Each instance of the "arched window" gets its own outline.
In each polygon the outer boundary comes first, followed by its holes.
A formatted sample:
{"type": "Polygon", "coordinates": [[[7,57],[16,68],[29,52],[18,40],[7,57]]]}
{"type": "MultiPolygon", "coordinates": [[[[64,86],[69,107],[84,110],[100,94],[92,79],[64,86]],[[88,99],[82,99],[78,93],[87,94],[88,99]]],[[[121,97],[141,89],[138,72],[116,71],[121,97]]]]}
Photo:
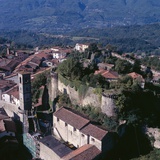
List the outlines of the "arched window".
{"type": "Polygon", "coordinates": [[[21,84],[21,77],[19,79],[21,84]]]}

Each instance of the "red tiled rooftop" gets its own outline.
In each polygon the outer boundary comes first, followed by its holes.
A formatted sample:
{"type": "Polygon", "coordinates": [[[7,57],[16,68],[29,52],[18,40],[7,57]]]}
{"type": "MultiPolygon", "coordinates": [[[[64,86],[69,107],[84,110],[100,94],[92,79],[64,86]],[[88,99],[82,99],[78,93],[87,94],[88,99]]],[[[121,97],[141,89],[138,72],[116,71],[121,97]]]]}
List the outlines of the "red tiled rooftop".
{"type": "Polygon", "coordinates": [[[69,109],[64,107],[62,107],[54,113],[54,117],[55,116],[68,124],[69,124],[77,129],[80,129],[86,125],[90,122],[88,119],[84,118],[81,116],[73,112],[69,109]]]}
{"type": "Polygon", "coordinates": [[[135,72],[132,72],[127,75],[131,76],[134,80],[135,79],[139,77],[143,77],[141,75],[135,72]]]}
{"type": "Polygon", "coordinates": [[[107,79],[118,79],[119,76],[117,72],[105,70],[101,69],[102,70],[95,71],[95,74],[100,74],[107,79]]]}
{"type": "Polygon", "coordinates": [[[0,66],[6,66],[10,61],[11,63],[11,60],[6,58],[0,58],[0,66]]]}
{"type": "Polygon", "coordinates": [[[99,140],[102,140],[104,136],[109,132],[100,128],[95,125],[91,124],[88,124],[88,125],[81,129],[81,132],[87,135],[89,135],[99,140]]]}
{"type": "Polygon", "coordinates": [[[9,88],[14,86],[15,85],[17,84],[11,80],[0,80],[0,88],[5,88],[5,87],[9,88]]]}
{"type": "Polygon", "coordinates": [[[62,158],[62,160],[92,160],[98,156],[101,152],[100,150],[93,145],[89,144],[87,144],[75,150],[62,158]]]}
{"type": "Polygon", "coordinates": [[[38,57],[42,59],[43,58],[47,58],[48,54],[47,54],[43,51],[37,54],[35,54],[37,58],[38,57]]]}
{"type": "Polygon", "coordinates": [[[18,85],[15,86],[4,93],[10,95],[11,95],[16,98],[19,99],[19,88],[18,85]]]}

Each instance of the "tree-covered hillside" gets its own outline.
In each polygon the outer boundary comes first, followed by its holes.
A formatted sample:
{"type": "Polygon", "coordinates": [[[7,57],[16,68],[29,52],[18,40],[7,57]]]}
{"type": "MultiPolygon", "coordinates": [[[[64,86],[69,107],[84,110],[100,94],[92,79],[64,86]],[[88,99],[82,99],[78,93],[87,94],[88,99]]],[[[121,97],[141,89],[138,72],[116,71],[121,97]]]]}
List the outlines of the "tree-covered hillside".
{"type": "Polygon", "coordinates": [[[22,30],[6,32],[2,31],[0,31],[0,36],[3,37],[20,44],[30,45],[35,47],[38,46],[42,47],[43,46],[47,47],[48,46],[58,45],[63,46],[70,45],[74,46],[77,43],[91,43],[95,42],[100,45],[104,47],[110,44],[116,48],[118,52],[126,52],[143,53],[141,52],[160,54],[160,48],[159,50],[160,42],[160,24],[158,23],[156,24],[144,25],[126,26],[98,29],[94,28],[79,30],[65,34],[66,35],[47,34],[41,34],[37,32],[26,31],[22,30]]]}
{"type": "Polygon", "coordinates": [[[73,29],[93,27],[100,28],[108,26],[122,25],[143,24],[158,22],[160,21],[160,1],[146,0],[108,0],[106,1],[102,0],[96,1],[98,0],[72,0],[68,1],[64,0],[18,0],[14,1],[10,0],[0,0],[0,29],[12,30],[19,29],[24,29],[45,32],[55,32],[53,31],[62,32],[73,29]]]}

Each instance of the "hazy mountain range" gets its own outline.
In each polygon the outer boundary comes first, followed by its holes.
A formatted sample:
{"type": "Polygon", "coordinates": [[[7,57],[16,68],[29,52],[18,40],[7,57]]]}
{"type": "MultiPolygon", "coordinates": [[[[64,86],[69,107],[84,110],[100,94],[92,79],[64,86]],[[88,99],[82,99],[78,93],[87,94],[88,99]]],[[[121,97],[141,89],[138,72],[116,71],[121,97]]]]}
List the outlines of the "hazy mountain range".
{"type": "Polygon", "coordinates": [[[13,0],[0,0],[0,29],[5,30],[16,30],[20,29],[36,31],[47,32],[60,32],[84,28],[92,27],[99,28],[103,28],[107,26],[124,25],[143,24],[147,24],[151,23],[160,22],[160,0],[13,0]]]}

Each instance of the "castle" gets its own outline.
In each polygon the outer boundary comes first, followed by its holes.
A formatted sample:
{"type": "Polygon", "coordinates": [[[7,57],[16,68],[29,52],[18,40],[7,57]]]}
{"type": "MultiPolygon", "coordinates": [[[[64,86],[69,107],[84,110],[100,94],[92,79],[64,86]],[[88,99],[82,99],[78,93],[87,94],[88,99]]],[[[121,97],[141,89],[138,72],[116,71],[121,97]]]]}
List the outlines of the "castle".
{"type": "MultiPolygon", "coordinates": [[[[105,152],[109,150],[113,147],[115,143],[114,138],[114,134],[100,128],[91,123],[91,121],[78,114],[71,110],[67,108],[63,107],[56,111],[53,115],[53,135],[49,135],[44,137],[36,131],[31,133],[29,132],[30,128],[28,121],[30,119],[34,120],[34,116],[32,110],[33,110],[32,106],[31,91],[31,81],[30,74],[25,72],[19,72],[18,75],[18,90],[16,85],[16,90],[20,96],[16,98],[20,101],[13,105],[12,101],[9,102],[3,101],[4,108],[11,118],[13,117],[21,122],[23,127],[23,142],[30,151],[34,158],[41,158],[47,160],[56,159],[54,160],[73,159],[78,156],[84,158],[87,156],[87,160],[96,159],[100,159],[101,153],[105,152]],[[77,150],[73,150],[66,144],[72,144],[77,150]]],[[[52,86],[50,92],[52,92],[50,96],[54,99],[57,95],[59,89],[62,89],[57,85],[61,82],[58,81],[57,74],[52,74],[51,85],[52,86]]]]}

